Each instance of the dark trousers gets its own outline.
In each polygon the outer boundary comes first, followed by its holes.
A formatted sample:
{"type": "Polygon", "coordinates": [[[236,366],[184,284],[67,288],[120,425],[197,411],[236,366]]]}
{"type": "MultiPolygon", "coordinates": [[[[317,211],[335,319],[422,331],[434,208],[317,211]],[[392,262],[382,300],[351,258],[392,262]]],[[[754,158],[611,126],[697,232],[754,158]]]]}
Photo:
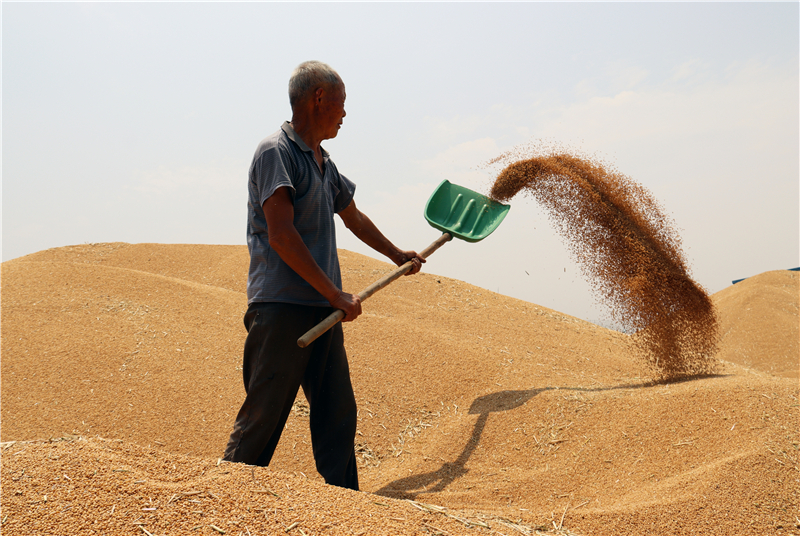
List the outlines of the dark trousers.
{"type": "Polygon", "coordinates": [[[243,375],[246,398],[237,416],[224,456],[225,460],[266,467],[271,460],[298,391],[301,385],[310,407],[310,428],[313,453],[318,471],[328,484],[358,490],[358,480],[354,444],[357,421],[357,410],[350,378],[341,325],[337,324],[306,348],[300,348],[296,342],[299,337],[331,313],[334,309],[278,303],[254,303],[248,309],[243,320],[248,331],[244,349],[243,375]]]}

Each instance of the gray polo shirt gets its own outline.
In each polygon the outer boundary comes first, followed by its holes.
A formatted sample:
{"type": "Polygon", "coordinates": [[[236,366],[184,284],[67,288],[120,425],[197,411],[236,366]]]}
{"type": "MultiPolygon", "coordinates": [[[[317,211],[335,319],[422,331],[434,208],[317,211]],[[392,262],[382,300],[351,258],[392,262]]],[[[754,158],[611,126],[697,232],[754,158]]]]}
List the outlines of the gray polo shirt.
{"type": "Polygon", "coordinates": [[[249,172],[249,191],[247,237],[250,259],[247,289],[248,303],[261,302],[280,302],[318,306],[329,306],[327,300],[283,261],[269,245],[267,224],[262,205],[279,187],[288,187],[294,206],[294,225],[315,261],[337,287],[341,288],[341,275],[337,252],[333,216],[347,207],[353,198],[356,185],[339,173],[328,153],[323,148],[324,176],[320,173],[312,151],[295,132],[289,122],[285,122],[279,131],[264,139],[257,148],[249,172]]]}

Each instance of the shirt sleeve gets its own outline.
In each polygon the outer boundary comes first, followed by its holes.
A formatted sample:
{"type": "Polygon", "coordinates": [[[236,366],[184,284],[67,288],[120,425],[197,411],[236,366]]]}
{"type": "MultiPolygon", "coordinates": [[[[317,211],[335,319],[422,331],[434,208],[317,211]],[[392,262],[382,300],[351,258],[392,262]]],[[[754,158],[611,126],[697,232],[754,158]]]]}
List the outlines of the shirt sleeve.
{"type": "Polygon", "coordinates": [[[337,173],[339,182],[338,186],[339,192],[334,201],[334,212],[338,213],[345,209],[351,202],[354,196],[356,185],[343,175],[337,173]]]}
{"type": "Polygon", "coordinates": [[[293,201],[294,202],[296,192],[295,187],[291,179],[295,165],[287,151],[282,150],[280,146],[272,146],[264,150],[254,165],[254,178],[257,188],[260,206],[281,187],[288,187],[293,201]]]}

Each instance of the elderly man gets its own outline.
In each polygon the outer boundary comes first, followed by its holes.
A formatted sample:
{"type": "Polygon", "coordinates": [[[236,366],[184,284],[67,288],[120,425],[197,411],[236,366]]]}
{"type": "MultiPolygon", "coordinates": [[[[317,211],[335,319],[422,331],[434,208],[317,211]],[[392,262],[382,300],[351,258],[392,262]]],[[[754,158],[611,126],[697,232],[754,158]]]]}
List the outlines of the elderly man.
{"type": "Polygon", "coordinates": [[[289,97],[293,119],[259,144],[249,170],[249,193],[247,234],[250,262],[247,290],[249,307],[243,319],[248,332],[244,348],[243,373],[246,397],[238,414],[223,459],[266,467],[270,462],[300,385],[310,405],[310,428],[316,468],[329,484],[358,490],[358,480],[354,446],[356,427],[356,404],[350,380],[341,324],[337,325],[303,350],[295,344],[298,338],[337,308],[345,312],[344,322],[355,320],[362,311],[359,297],[342,291],[333,217],[336,213],[358,238],[400,266],[411,259],[415,266],[408,275],[418,272],[424,260],[416,252],[400,250],[388,240],[356,206],[353,200],[355,185],[339,172],[320,142],[336,137],[345,116],[345,85],[340,77],[329,65],[311,60],[298,66],[289,80],[289,97]]]}

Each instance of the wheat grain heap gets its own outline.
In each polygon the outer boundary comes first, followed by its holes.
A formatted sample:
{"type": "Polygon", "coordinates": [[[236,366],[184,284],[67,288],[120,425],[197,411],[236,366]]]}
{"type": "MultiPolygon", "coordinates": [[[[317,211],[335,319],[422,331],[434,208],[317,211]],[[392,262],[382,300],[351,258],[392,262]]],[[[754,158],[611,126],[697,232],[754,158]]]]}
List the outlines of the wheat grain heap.
{"type": "MultiPolygon", "coordinates": [[[[712,303],[705,290],[691,279],[681,248],[680,238],[657,202],[648,191],[625,175],[607,169],[600,163],[563,153],[554,153],[512,162],[500,173],[491,189],[490,196],[498,201],[507,201],[522,191],[531,196],[544,208],[559,234],[566,240],[573,255],[596,293],[609,308],[610,317],[634,334],[634,341],[656,374],[668,378],[713,372],[716,362],[714,358],[717,342],[717,323],[712,303]]],[[[508,153],[489,163],[514,160],[519,154],[508,153]]]]}
{"type": "MultiPolygon", "coordinates": [[[[269,469],[218,461],[244,394],[241,369],[248,247],[112,243],[58,247],[2,263],[0,394],[0,530],[3,536],[69,535],[242,536],[284,534],[288,536],[390,535],[713,536],[800,535],[798,344],[800,272],[774,271],[755,276],[713,295],[723,333],[718,354],[723,374],[658,383],[645,376],[644,362],[630,353],[629,336],[558,312],[439,275],[433,255],[422,274],[398,280],[366,302],[362,317],[344,326],[351,373],[359,411],[356,449],[362,493],[328,486],[315,471],[309,431],[309,405],[300,392],[269,469]]],[[[357,292],[396,267],[340,249],[344,289],[357,292]]]]}

